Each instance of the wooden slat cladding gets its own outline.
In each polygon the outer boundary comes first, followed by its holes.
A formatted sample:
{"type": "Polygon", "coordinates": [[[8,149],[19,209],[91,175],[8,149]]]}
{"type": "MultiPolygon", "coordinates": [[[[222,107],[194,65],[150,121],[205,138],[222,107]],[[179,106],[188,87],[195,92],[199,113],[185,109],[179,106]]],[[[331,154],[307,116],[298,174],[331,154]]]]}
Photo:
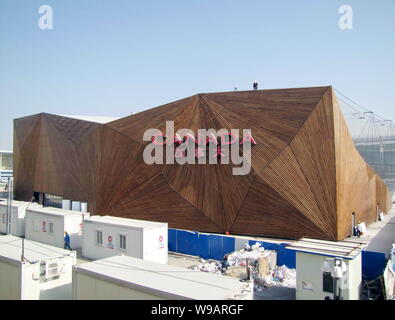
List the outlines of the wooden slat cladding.
{"type": "Polygon", "coordinates": [[[51,123],[55,127],[56,127],[58,131],[68,139],[75,144],[79,143],[89,136],[96,128],[100,126],[99,124],[92,122],[85,121],[77,119],[54,115],[47,114],[42,115],[46,118],[47,122],[51,123]]]}
{"type": "Polygon", "coordinates": [[[14,178],[15,199],[30,200],[33,196],[33,187],[36,163],[37,145],[38,144],[41,127],[41,114],[37,115],[14,120],[14,134],[13,149],[16,151],[13,158],[14,178]]]}
{"type": "Polygon", "coordinates": [[[75,148],[75,153],[70,156],[70,166],[69,179],[68,179],[65,191],[64,198],[69,199],[73,199],[77,201],[84,201],[89,203],[89,210],[95,211],[97,195],[98,190],[96,190],[100,176],[98,168],[99,168],[100,154],[100,146],[102,127],[98,127],[85,140],[80,142],[75,148]]]}
{"type": "MultiPolygon", "coordinates": [[[[337,225],[338,239],[342,239],[351,234],[352,222],[352,214],[355,213],[355,221],[374,222],[377,218],[376,203],[385,203],[389,193],[388,189],[385,185],[381,189],[380,178],[373,169],[368,166],[357,150],[353,142],[333,91],[333,105],[335,142],[336,176],[337,216],[337,225]]],[[[384,212],[388,212],[389,208],[383,205],[384,212]]]]}
{"type": "Polygon", "coordinates": [[[331,87],[303,88],[199,94],[142,112],[105,124],[100,124],[49,114],[40,114],[14,120],[14,160],[16,199],[29,200],[34,191],[57,194],[65,198],[88,202],[90,213],[168,222],[170,227],[202,231],[288,238],[309,237],[334,240],[344,239],[351,231],[351,216],[354,211],[357,219],[368,222],[376,220],[376,203],[386,213],[390,207],[389,193],[383,181],[364,161],[355,148],[331,87]],[[147,165],[143,160],[143,149],[149,142],[143,140],[143,133],[152,127],[165,133],[166,121],[174,121],[175,130],[186,128],[197,134],[197,129],[240,129],[239,137],[244,129],[250,129],[257,143],[252,149],[252,169],[246,176],[232,176],[233,164],[197,164],[193,165],[165,164],[147,165]]]}
{"type": "Polygon", "coordinates": [[[313,222],[296,208],[292,206],[288,200],[257,176],[247,195],[245,202],[238,215],[230,231],[235,234],[254,235],[263,235],[271,237],[292,238],[300,238],[308,234],[311,238],[328,239],[328,236],[313,222]]]}

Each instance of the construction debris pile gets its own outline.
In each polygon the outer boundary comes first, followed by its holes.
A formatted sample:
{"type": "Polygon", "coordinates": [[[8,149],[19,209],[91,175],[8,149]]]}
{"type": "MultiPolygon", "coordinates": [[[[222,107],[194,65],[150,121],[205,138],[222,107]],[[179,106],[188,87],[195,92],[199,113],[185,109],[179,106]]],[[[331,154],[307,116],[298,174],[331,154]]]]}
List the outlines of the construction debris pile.
{"type": "Polygon", "coordinates": [[[255,287],[268,287],[277,286],[295,288],[296,286],[296,270],[287,268],[285,265],[281,266],[277,266],[277,251],[264,249],[259,242],[258,242],[251,246],[246,244],[244,249],[238,250],[226,255],[222,261],[208,261],[200,258],[200,264],[190,267],[193,270],[197,270],[230,276],[239,278],[243,280],[253,280],[255,287]]]}

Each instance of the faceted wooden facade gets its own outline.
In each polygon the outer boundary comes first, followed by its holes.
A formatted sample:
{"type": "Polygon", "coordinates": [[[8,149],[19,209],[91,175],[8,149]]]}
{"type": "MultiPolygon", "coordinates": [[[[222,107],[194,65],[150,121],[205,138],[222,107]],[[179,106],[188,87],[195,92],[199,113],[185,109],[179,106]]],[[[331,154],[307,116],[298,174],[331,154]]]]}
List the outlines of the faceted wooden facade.
{"type": "Polygon", "coordinates": [[[104,124],[44,113],[14,120],[14,155],[15,197],[19,200],[30,200],[34,191],[59,195],[66,199],[88,202],[90,213],[168,222],[170,227],[200,231],[288,238],[309,237],[334,240],[342,239],[351,233],[352,213],[356,213],[354,219],[369,222],[376,220],[376,204],[386,213],[390,207],[390,195],[383,181],[363,160],[354,145],[331,87],[305,88],[200,94],[104,124]],[[165,131],[166,121],[174,120],[175,129],[188,128],[195,132],[199,129],[250,129],[257,144],[252,149],[252,168],[248,175],[240,176],[232,175],[233,164],[200,165],[180,164],[147,165],[143,160],[143,149],[149,142],[143,140],[143,133],[151,127],[165,131]]]}

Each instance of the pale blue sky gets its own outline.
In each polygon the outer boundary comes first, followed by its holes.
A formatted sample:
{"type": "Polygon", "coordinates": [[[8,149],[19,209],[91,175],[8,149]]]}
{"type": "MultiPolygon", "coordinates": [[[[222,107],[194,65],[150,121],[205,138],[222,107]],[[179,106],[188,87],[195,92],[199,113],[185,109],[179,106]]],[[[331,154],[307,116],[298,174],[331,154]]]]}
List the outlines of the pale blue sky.
{"type": "Polygon", "coordinates": [[[201,92],[226,91],[238,86],[239,90],[250,89],[253,81],[258,80],[260,88],[275,88],[332,85],[355,101],[374,110],[385,118],[395,120],[395,0],[347,0],[270,0],[233,1],[229,0],[160,0],[154,1],[112,0],[0,0],[0,149],[12,149],[12,119],[41,112],[107,116],[123,116],[201,92]],[[53,9],[54,30],[38,29],[38,7],[49,4],[53,9]],[[351,5],[354,13],[352,30],[338,29],[339,7],[343,4],[351,5]]]}

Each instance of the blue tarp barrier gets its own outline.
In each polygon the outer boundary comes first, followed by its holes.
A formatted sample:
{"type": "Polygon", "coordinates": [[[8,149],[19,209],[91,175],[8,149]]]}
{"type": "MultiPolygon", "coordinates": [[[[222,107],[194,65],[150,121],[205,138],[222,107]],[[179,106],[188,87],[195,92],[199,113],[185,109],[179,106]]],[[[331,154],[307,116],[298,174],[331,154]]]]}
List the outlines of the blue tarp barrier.
{"type": "Polygon", "coordinates": [[[178,252],[177,243],[177,230],[173,229],[168,229],[168,250],[174,252],[178,252]]]}
{"type": "Polygon", "coordinates": [[[199,247],[199,243],[198,232],[194,232],[181,230],[177,230],[177,252],[190,255],[196,256],[200,256],[199,247]]]}
{"type": "Polygon", "coordinates": [[[209,242],[209,252],[208,256],[210,259],[221,260],[222,260],[224,254],[223,253],[222,238],[224,237],[217,235],[210,235],[208,236],[209,242]]]}
{"type": "Polygon", "coordinates": [[[386,265],[386,261],[385,254],[380,252],[367,251],[363,250],[365,251],[362,251],[362,274],[368,279],[366,280],[371,280],[375,279],[381,275],[382,275],[386,265]]]}
{"type": "MultiPolygon", "coordinates": [[[[225,254],[235,251],[235,247],[236,237],[211,234],[204,234],[197,232],[174,229],[168,229],[168,247],[170,251],[201,257],[205,259],[209,259],[222,260],[225,254]]],[[[369,251],[362,251],[362,274],[369,280],[375,279],[382,274],[386,264],[386,259],[384,253],[369,251]]],[[[252,245],[260,241],[262,247],[269,250],[275,250],[277,253],[277,265],[285,265],[289,268],[296,268],[296,252],[293,250],[286,249],[287,243],[272,243],[263,241],[249,240],[247,244],[252,245]]]]}
{"type": "Polygon", "coordinates": [[[205,259],[210,259],[210,248],[209,235],[199,233],[197,236],[197,240],[199,244],[197,247],[198,254],[197,255],[205,259]]]}
{"type": "Polygon", "coordinates": [[[223,256],[228,253],[235,251],[235,240],[237,240],[233,237],[223,237],[223,242],[222,246],[223,250],[223,256]]]}
{"type": "MultiPolygon", "coordinates": [[[[212,234],[204,234],[197,232],[173,229],[169,229],[168,238],[168,247],[170,251],[191,255],[197,256],[208,259],[222,260],[225,254],[235,251],[235,246],[236,238],[231,236],[227,236],[212,234]]],[[[261,241],[259,241],[264,248],[277,251],[277,259],[279,265],[285,265],[290,268],[295,268],[295,252],[291,250],[285,249],[286,244],[278,244],[261,241]]],[[[252,245],[258,241],[251,240],[247,242],[252,245]]]]}
{"type": "Polygon", "coordinates": [[[281,249],[277,251],[277,264],[280,266],[285,265],[289,268],[296,268],[296,253],[294,250],[290,250],[285,248],[286,244],[281,244],[281,249]]]}

